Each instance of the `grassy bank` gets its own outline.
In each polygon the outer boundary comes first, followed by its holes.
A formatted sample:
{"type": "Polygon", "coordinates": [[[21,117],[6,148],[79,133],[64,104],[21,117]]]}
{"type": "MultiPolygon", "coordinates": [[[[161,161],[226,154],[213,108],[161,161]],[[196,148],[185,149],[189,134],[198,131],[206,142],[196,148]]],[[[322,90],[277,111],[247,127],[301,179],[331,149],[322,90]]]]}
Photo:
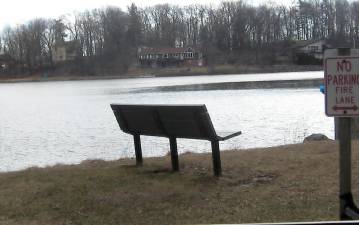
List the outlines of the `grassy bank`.
{"type": "Polygon", "coordinates": [[[183,76],[205,75],[236,74],[270,73],[285,72],[314,71],[321,70],[323,66],[285,65],[218,65],[212,68],[204,67],[187,67],[175,68],[177,67],[169,68],[130,68],[126,74],[109,75],[107,74],[86,76],[88,75],[66,74],[54,74],[48,73],[47,78],[43,77],[43,74],[25,75],[0,75],[0,83],[25,82],[54,81],[79,80],[86,80],[109,79],[129,78],[150,77],[160,77],[183,76]]]}
{"type": "MultiPolygon", "coordinates": [[[[0,224],[168,224],[213,223],[273,222],[300,221],[338,220],[338,146],[336,142],[328,141],[245,151],[222,151],[223,177],[217,179],[212,175],[211,154],[185,154],[180,156],[181,173],[171,173],[169,157],[145,159],[145,165],[141,168],[135,168],[133,159],[126,159],[112,162],[90,161],[75,166],[57,166],[43,169],[33,168],[24,171],[0,174],[0,224]]],[[[354,193],[358,193],[359,174],[358,165],[354,163],[353,182],[354,193]]],[[[353,163],[359,160],[359,142],[353,142],[353,163]]]]}

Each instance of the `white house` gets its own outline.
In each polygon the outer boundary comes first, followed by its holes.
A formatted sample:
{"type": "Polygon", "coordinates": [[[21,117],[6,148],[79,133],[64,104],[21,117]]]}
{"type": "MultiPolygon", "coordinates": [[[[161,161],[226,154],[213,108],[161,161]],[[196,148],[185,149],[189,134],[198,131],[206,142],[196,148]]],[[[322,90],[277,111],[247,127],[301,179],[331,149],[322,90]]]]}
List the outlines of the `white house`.
{"type": "Polygon", "coordinates": [[[327,46],[326,41],[322,40],[316,41],[308,40],[306,41],[299,41],[293,46],[294,52],[295,50],[295,55],[302,54],[310,55],[316,59],[321,60],[323,59],[323,53],[325,49],[327,46]]]}
{"type": "Polygon", "coordinates": [[[70,42],[65,42],[61,44],[55,45],[52,54],[53,60],[55,63],[58,62],[71,61],[77,58],[78,56],[78,46],[79,46],[78,42],[74,41],[68,41],[70,42]]]}

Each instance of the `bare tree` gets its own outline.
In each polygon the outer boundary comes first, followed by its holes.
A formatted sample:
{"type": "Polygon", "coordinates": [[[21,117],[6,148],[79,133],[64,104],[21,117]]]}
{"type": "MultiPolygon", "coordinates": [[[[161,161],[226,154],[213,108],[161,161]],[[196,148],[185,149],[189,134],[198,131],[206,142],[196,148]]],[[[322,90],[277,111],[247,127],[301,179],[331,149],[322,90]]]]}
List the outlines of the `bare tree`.
{"type": "Polygon", "coordinates": [[[54,46],[71,42],[75,43],[79,57],[76,66],[85,74],[89,74],[125,71],[136,58],[137,48],[141,46],[160,47],[192,46],[201,48],[209,64],[235,62],[242,62],[241,55],[245,54],[248,58],[252,57],[258,64],[262,60],[260,56],[268,53],[272,54],[281,49],[277,47],[301,40],[314,40],[325,39],[330,41],[334,44],[343,41],[356,45],[359,40],[359,1],[355,0],[350,3],[346,0],[298,0],[290,6],[267,4],[256,6],[251,5],[242,0],[221,2],[218,7],[207,5],[190,5],[182,7],[168,4],[163,4],[144,8],[140,8],[133,4],[128,7],[126,12],[116,7],[112,7],[90,10],[75,14],[73,20],[62,17],[58,19],[34,19],[20,26],[5,28],[1,35],[0,48],[16,59],[23,68],[31,73],[44,69],[49,65],[55,69],[55,64],[52,58],[54,46]]]}

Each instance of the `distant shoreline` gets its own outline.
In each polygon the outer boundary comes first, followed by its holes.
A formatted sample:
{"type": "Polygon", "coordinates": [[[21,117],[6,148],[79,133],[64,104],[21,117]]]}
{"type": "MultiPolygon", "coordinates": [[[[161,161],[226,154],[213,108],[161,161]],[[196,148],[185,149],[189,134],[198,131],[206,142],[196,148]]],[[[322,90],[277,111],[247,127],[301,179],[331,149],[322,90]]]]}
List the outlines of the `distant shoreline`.
{"type": "Polygon", "coordinates": [[[8,83],[31,82],[67,81],[96,80],[122,79],[137,78],[166,77],[189,76],[219,75],[248,74],[274,73],[291,72],[322,71],[322,66],[316,65],[311,65],[307,66],[301,65],[289,65],[257,66],[251,66],[239,65],[235,66],[231,65],[221,65],[211,69],[207,67],[195,67],[187,68],[183,67],[179,68],[148,68],[144,69],[138,68],[130,69],[126,74],[110,75],[76,75],[72,74],[66,75],[53,75],[51,74],[47,77],[43,77],[42,74],[37,74],[30,76],[15,76],[17,75],[4,76],[0,75],[0,83],[8,83]]]}
{"type": "Polygon", "coordinates": [[[146,88],[142,90],[137,90],[134,92],[139,92],[143,93],[150,92],[167,92],[190,91],[194,91],[217,90],[238,90],[259,89],[263,89],[294,88],[317,88],[324,83],[324,78],[314,78],[316,79],[294,80],[285,80],[263,81],[248,81],[228,82],[214,83],[192,84],[181,85],[167,86],[160,86],[156,87],[146,88]]]}

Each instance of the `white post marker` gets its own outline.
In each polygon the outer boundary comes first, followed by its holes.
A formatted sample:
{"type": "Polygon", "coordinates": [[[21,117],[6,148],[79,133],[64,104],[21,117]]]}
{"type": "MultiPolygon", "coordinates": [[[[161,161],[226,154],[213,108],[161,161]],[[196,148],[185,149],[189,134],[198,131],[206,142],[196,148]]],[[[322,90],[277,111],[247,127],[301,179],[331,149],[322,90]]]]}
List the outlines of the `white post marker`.
{"type": "Polygon", "coordinates": [[[326,88],[325,89],[325,111],[327,116],[344,117],[350,117],[359,116],[359,49],[351,49],[350,54],[341,56],[336,49],[329,49],[325,51],[324,58],[324,69],[325,73],[324,75],[326,88]]]}

